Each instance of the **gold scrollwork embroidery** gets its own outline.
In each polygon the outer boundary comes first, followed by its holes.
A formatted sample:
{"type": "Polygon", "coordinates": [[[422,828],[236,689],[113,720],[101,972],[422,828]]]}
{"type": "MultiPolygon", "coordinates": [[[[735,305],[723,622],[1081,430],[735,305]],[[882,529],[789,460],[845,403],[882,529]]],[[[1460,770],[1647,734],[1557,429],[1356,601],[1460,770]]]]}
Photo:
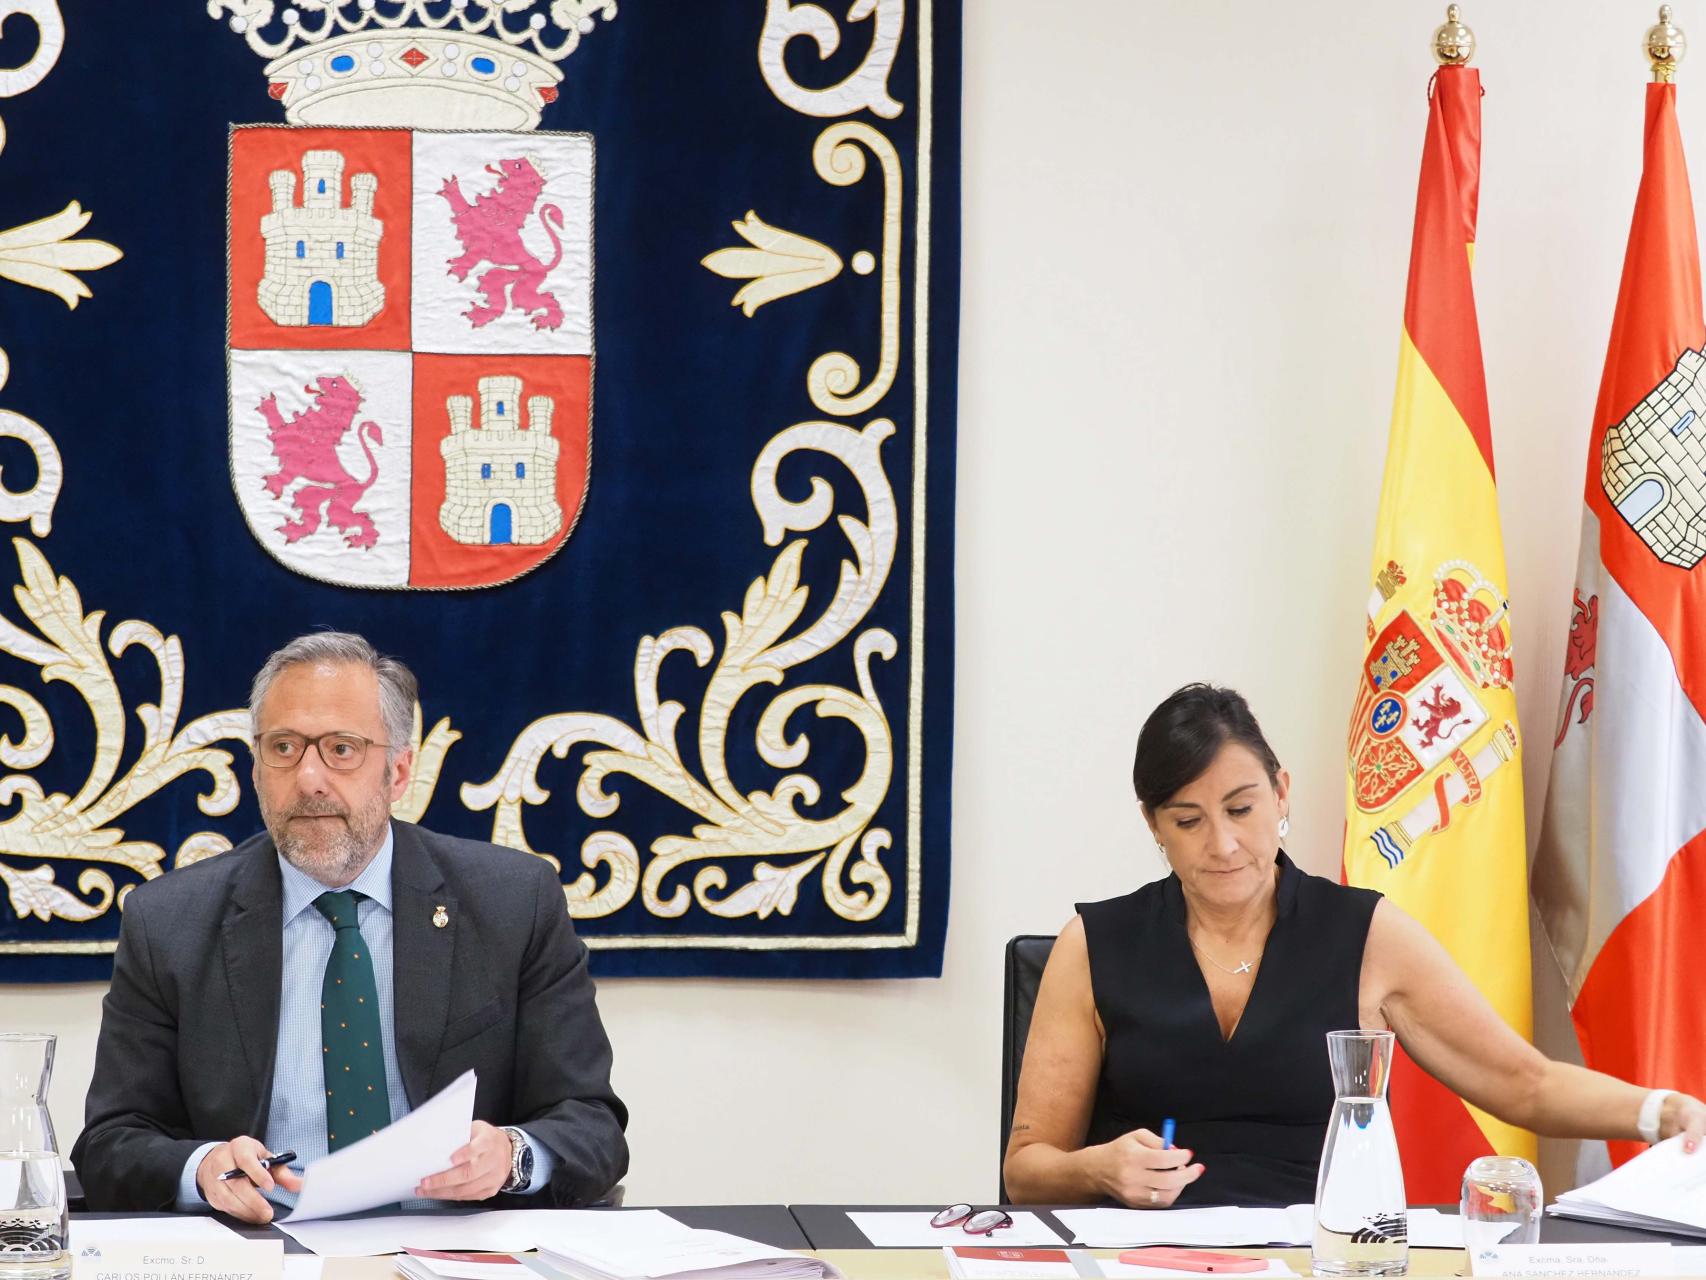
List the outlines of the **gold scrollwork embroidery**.
{"type": "Polygon", "coordinates": [[[834,250],[816,240],[768,225],[750,209],[745,218],[730,224],[752,247],[747,249],[725,248],[703,257],[702,264],[723,278],[744,278],[750,281],[736,292],[730,304],[740,306],[749,318],[766,303],[814,288],[835,278],[842,270],[842,260],[834,250]]]}
{"type": "Polygon", "coordinates": [[[0,277],[54,294],[74,310],[79,300],[93,295],[75,272],[99,270],[121,259],[123,252],[105,241],[74,239],[93,217],[73,201],[57,214],[0,233],[0,277]]]}
{"type": "Polygon", "coordinates": [[[899,647],[890,631],[873,627],[856,636],[852,652],[856,689],[821,683],[780,690],[759,715],[755,743],[761,760],[786,773],[771,791],[742,792],[729,775],[725,750],[734,707],[760,685],[784,686],[790,669],[837,646],[857,629],[878,598],[894,561],[899,517],[879,449],[895,430],[891,421],[877,418],[861,430],[830,422],[798,423],[768,442],[753,467],[752,492],[768,546],[782,544],[789,533],[817,531],[835,514],[835,489],[819,475],[800,502],[782,497],[775,483],[783,458],[804,450],[835,457],[853,475],[865,498],[866,520],[841,512],[836,521],[854,556],[843,560],[836,592],[820,614],[802,628],[809,591],[799,583],[806,538],[786,542],[767,574],[751,582],[739,613],[723,613],[724,641],[720,658],[712,638],[698,627],[683,626],[640,640],[634,668],[638,731],[612,716],[571,712],[545,717],[524,730],[491,780],[462,786],[462,801],[471,810],[495,809],[492,840],[534,852],[523,826],[523,811],[550,798],[536,776],[547,750],[561,759],[576,745],[593,744],[582,763],[575,799],[583,813],[602,820],[616,811],[621,799],[604,785],[615,776],[629,776],[700,817],[690,835],[664,835],[653,841],[645,867],[634,843],[618,831],[594,831],[581,845],[582,874],[564,888],[570,912],[581,918],[610,915],[640,894],[648,913],[665,918],[681,917],[692,904],[723,918],[792,913],[803,879],[821,867],[823,900],[842,918],[860,922],[879,916],[892,894],[891,878],[880,857],[893,841],[887,831],[869,826],[889,788],[894,764],[893,734],[871,678],[872,662],[895,657],[899,647]],[[818,805],[824,787],[805,771],[812,741],[787,727],[796,712],[808,708],[852,724],[865,742],[862,774],[840,793],[845,807],[827,818],[807,818],[797,804],[818,805]],[[702,780],[683,761],[676,739],[684,705],[659,698],[658,685],[665,657],[679,650],[712,672],[697,714],[697,744],[702,780]],[[688,886],[665,882],[688,863],[703,863],[688,886]],[[748,865],[741,885],[728,894],[730,860],[748,865]],[[768,860],[798,854],[810,855],[787,865],[768,860]]]}
{"type": "Polygon", "coordinates": [[[413,766],[404,794],[390,807],[393,818],[410,823],[419,823],[431,803],[448,749],[463,736],[461,732],[453,729],[449,717],[439,718],[423,742],[422,731],[424,722],[422,708],[418,700],[414,708],[410,749],[413,753],[413,766]]]}
{"type": "MultiPolygon", "coordinates": [[[[19,67],[0,69],[0,99],[17,96],[37,86],[55,66],[64,48],[65,24],[57,0],[0,0],[0,27],[10,17],[17,15],[29,17],[37,27],[37,49],[28,61],[19,67]]],[[[0,146],[4,146],[4,131],[0,128],[0,146]]]]}
{"type": "MultiPolygon", "coordinates": [[[[900,319],[903,180],[897,148],[879,132],[861,122],[841,122],[826,128],[813,145],[813,163],[821,179],[843,188],[858,183],[867,171],[866,150],[877,157],[884,177],[880,279],[878,367],[870,383],[862,388],[860,363],[844,351],[831,351],[816,357],[807,373],[807,391],[818,411],[843,417],[863,414],[873,408],[891,389],[900,364],[900,319]]],[[[749,210],[745,219],[731,224],[752,248],[724,248],[704,257],[701,264],[720,276],[749,280],[731,299],[749,318],[766,303],[822,285],[840,274],[843,260],[834,250],[819,241],[771,226],[749,210]]],[[[855,252],[851,263],[856,274],[865,275],[877,267],[869,250],[855,252]]]]}
{"type": "MultiPolygon", "coordinates": [[[[0,470],[0,521],[11,523],[28,521],[32,532],[38,537],[45,537],[51,530],[52,516],[63,482],[63,461],[54,441],[38,423],[13,411],[0,409],[0,436],[17,439],[27,445],[35,455],[37,474],[34,484],[27,490],[16,491],[6,488],[0,470]]],[[[4,389],[9,375],[9,360],[4,350],[0,348],[0,389],[4,389]]]]}
{"type": "Polygon", "coordinates": [[[835,350],[819,356],[809,368],[807,382],[810,398],[819,411],[838,416],[855,416],[871,410],[892,387],[900,362],[900,322],[902,207],[902,176],[899,155],[891,142],[870,126],[857,122],[842,122],[826,128],[814,144],[813,164],[824,181],[841,187],[858,183],[867,169],[863,147],[876,156],[884,173],[884,194],[882,232],[879,366],[870,384],[859,390],[861,372],[859,364],[849,354],[835,350]]]}
{"type": "Polygon", "coordinates": [[[781,103],[800,113],[820,117],[839,117],[867,109],[882,118],[896,118],[904,108],[888,91],[888,80],[897,56],[905,19],[905,0],[855,0],[847,12],[848,22],[865,22],[875,18],[870,49],[859,67],[835,85],[812,90],[799,85],[787,71],[784,54],[789,41],[806,36],[816,43],[819,60],[826,60],[838,50],[842,33],[834,18],[819,5],[788,0],[768,0],[758,52],[759,65],[766,84],[781,103]]]}
{"type": "MultiPolygon", "coordinates": [[[[0,614],[0,651],[38,667],[42,683],[65,682],[83,698],[94,721],[95,745],[86,780],[74,796],[47,793],[26,771],[0,777],[0,803],[17,803],[17,811],[0,823],[0,851],[9,856],[33,856],[117,864],[150,879],[161,873],[166,850],[150,842],[127,839],[111,822],[179,777],[192,772],[206,773],[210,785],[196,797],[199,810],[211,817],[231,812],[239,795],[230,752],[212,745],[221,740],[247,741],[248,723],[244,711],[225,711],[201,717],[178,729],[184,683],[182,642],[141,621],[124,621],[111,628],[105,647],[116,660],[137,647],[153,658],[159,677],[159,700],[134,708],[143,730],[140,753],[122,777],[118,767],[125,748],[125,703],[101,642],[104,613],[84,613],[80,595],[68,579],[56,576],[42,553],[25,539],[14,539],[22,581],[13,593],[34,634],[0,614]]],[[[90,867],[79,876],[78,889],[97,895],[97,903],[82,902],[54,883],[51,867],[25,870],[8,865],[4,879],[18,915],[47,913],[79,921],[103,914],[114,901],[110,876],[90,867]]],[[[24,689],[0,684],[0,702],[19,718],[22,735],[0,734],[0,763],[13,770],[31,770],[46,760],[55,743],[54,726],[42,702],[24,689]]],[[[191,835],[180,848],[180,857],[192,861],[225,842],[222,836],[205,831],[191,835]]]]}

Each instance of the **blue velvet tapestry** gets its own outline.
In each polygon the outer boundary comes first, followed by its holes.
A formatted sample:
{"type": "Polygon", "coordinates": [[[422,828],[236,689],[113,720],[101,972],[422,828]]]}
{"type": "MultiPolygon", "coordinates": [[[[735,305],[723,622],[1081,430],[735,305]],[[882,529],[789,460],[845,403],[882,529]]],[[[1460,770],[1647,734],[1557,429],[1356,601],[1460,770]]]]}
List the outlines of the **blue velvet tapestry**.
{"type": "Polygon", "coordinates": [[[948,897],[960,65],[960,0],[149,0],[0,0],[0,701],[0,983],[107,977],[127,893],[140,882],[226,851],[255,831],[247,684],[271,649],[313,627],[357,630],[420,676],[414,776],[394,815],[550,858],[598,975],[931,976],[940,973],[948,897]]]}

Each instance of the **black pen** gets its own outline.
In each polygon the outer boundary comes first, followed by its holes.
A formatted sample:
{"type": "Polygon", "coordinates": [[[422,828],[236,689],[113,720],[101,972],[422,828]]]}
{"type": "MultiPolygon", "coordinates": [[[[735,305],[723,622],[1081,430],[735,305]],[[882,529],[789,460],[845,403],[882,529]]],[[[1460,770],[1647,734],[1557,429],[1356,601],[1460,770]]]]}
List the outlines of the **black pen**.
{"type": "MultiPolygon", "coordinates": [[[[295,1151],[288,1151],[279,1154],[263,1157],[260,1163],[269,1170],[289,1163],[297,1158],[295,1151]]],[[[240,1168],[235,1168],[217,1176],[219,1181],[230,1181],[240,1177],[247,1177],[246,1172],[240,1168]]]]}

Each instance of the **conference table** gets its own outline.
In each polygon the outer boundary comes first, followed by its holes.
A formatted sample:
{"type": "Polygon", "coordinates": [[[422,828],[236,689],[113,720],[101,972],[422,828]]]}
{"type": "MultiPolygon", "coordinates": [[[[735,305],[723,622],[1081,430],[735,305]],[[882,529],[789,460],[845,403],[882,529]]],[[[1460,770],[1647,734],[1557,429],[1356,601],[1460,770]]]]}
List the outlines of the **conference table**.
{"type": "MultiPolygon", "coordinates": [[[[871,1247],[848,1214],[865,1211],[936,1211],[941,1205],[902,1205],[754,1204],[714,1206],[654,1206],[689,1227],[723,1231],[784,1249],[811,1253],[835,1264],[849,1280],[945,1280],[949,1272],[940,1249],[871,1247]]],[[[1553,1218],[1542,1218],[1541,1243],[1653,1243],[1700,1244],[1695,1240],[1553,1218]]],[[[387,1280],[396,1275],[391,1257],[326,1258],[321,1280],[387,1280]]],[[[1412,1276],[1450,1276],[1468,1273],[1462,1249],[1412,1249],[1409,1270],[1412,1276]]],[[[217,1214],[213,1217],[250,1239],[282,1239],[286,1254],[303,1254],[310,1251],[274,1227],[244,1224],[217,1214]]],[[[1228,1249],[1223,1251],[1280,1259],[1301,1276],[1311,1273],[1308,1248],[1285,1249],[1228,1249]]],[[[1069,1242],[1071,1235],[1048,1206],[1001,1206],[1034,1213],[1069,1242]]],[[[999,1238],[974,1237],[945,1228],[942,1244],[1000,1245],[999,1238]]],[[[163,1215],[74,1212],[73,1222],[87,1222],[107,1218],[140,1218],[163,1215]]],[[[1094,1249],[1095,1257],[1114,1258],[1119,1250],[1094,1249]]],[[[624,1205],[599,1212],[626,1213],[641,1206],[624,1205]]]]}

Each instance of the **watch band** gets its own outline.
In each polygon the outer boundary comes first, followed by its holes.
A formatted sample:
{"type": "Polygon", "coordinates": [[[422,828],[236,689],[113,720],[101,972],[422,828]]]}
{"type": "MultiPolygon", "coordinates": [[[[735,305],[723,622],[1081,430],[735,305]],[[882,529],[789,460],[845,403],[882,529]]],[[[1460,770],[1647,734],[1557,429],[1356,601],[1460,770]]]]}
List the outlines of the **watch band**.
{"type": "Polygon", "coordinates": [[[1660,1140],[1660,1130],[1662,1107],[1665,1098],[1672,1095],[1675,1091],[1667,1089],[1653,1089],[1646,1096],[1642,1102],[1637,1120],[1637,1129],[1643,1141],[1652,1145],[1660,1140]]]}
{"type": "Polygon", "coordinates": [[[532,1179],[532,1153],[524,1133],[519,1128],[504,1125],[503,1130],[509,1137],[511,1144],[511,1166],[509,1178],[499,1190],[505,1193],[515,1193],[524,1189],[532,1179]]]}

